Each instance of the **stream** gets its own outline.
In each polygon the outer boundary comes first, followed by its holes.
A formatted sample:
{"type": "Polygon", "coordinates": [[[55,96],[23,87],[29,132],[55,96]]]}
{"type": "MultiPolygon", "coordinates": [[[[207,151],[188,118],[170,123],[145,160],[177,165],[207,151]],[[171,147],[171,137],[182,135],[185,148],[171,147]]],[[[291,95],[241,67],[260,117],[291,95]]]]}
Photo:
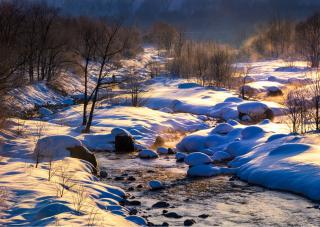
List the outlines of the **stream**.
{"type": "Polygon", "coordinates": [[[161,225],[179,226],[184,225],[184,221],[189,219],[195,222],[194,226],[233,226],[237,225],[248,226],[318,226],[320,222],[320,215],[319,204],[294,194],[269,190],[261,187],[255,186],[239,180],[231,176],[219,176],[210,178],[192,179],[186,177],[187,167],[184,163],[176,163],[174,155],[168,156],[162,156],[158,159],[154,160],[144,160],[136,158],[136,154],[123,154],[105,153],[101,152],[96,154],[101,169],[107,170],[108,176],[104,181],[109,184],[121,187],[129,194],[129,201],[133,201],[138,204],[126,205],[132,212],[147,219],[150,224],[161,225]],[[165,189],[154,191],[149,191],[148,182],[151,180],[160,180],[166,185],[165,189]],[[152,208],[152,205],[160,201],[169,203],[169,207],[161,208],[152,208]],[[167,217],[163,214],[173,212],[182,217],[174,218],[167,217]]]}

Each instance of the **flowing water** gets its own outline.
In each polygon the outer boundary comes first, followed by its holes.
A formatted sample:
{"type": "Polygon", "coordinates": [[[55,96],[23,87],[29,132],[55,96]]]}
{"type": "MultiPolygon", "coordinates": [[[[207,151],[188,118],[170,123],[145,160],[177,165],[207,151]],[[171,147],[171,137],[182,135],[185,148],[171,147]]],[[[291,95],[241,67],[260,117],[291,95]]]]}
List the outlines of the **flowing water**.
{"type": "Polygon", "coordinates": [[[155,160],[143,160],[136,158],[136,154],[127,154],[97,153],[98,160],[101,168],[105,169],[109,175],[105,181],[109,184],[118,186],[130,193],[129,200],[141,201],[141,205],[135,206],[127,206],[128,208],[138,212],[137,215],[145,217],[150,222],[157,225],[161,225],[165,222],[172,226],[179,226],[183,225],[186,219],[192,219],[196,222],[193,226],[233,226],[237,225],[248,226],[318,226],[320,223],[320,210],[318,204],[299,196],[289,193],[273,191],[256,186],[251,185],[229,176],[221,176],[209,178],[195,179],[186,178],[187,166],[182,163],[176,163],[174,156],[165,156],[155,160]],[[165,183],[166,189],[155,191],[150,191],[147,183],[151,180],[159,180],[165,183]],[[170,204],[169,208],[153,209],[152,205],[160,201],[164,201],[170,204]],[[164,212],[174,212],[183,217],[180,218],[168,218],[163,215],[164,212]]]}

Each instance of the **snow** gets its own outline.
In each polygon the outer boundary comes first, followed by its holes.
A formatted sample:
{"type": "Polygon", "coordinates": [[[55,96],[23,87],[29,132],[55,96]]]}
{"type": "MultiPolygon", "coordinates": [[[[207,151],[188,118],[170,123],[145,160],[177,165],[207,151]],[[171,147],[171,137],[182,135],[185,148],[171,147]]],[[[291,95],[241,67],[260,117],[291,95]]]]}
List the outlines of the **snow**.
{"type": "Polygon", "coordinates": [[[188,169],[187,175],[190,177],[210,177],[218,175],[221,173],[220,168],[216,167],[212,165],[208,165],[203,164],[199,165],[193,166],[188,169]]]}
{"type": "Polygon", "coordinates": [[[169,152],[167,148],[162,147],[158,147],[157,149],[157,153],[161,155],[167,155],[169,152]]]}
{"type": "Polygon", "coordinates": [[[159,157],[159,156],[156,152],[152,150],[144,149],[145,150],[141,150],[138,155],[140,158],[145,159],[154,159],[159,157]]]}
{"type": "Polygon", "coordinates": [[[245,115],[254,115],[252,116],[258,115],[262,115],[268,110],[268,106],[266,104],[259,102],[246,102],[248,103],[244,103],[237,106],[238,112],[245,115]]]}
{"type": "Polygon", "coordinates": [[[233,130],[233,126],[227,123],[220,123],[222,124],[218,124],[211,132],[211,133],[220,134],[227,134],[233,130]]]}
{"type": "Polygon", "coordinates": [[[207,155],[203,153],[199,152],[195,152],[185,157],[184,161],[187,165],[192,166],[196,166],[198,165],[212,163],[212,159],[207,155]]]}
{"type": "Polygon", "coordinates": [[[34,151],[35,154],[39,154],[40,156],[56,158],[60,159],[66,157],[70,157],[70,151],[66,148],[70,148],[82,146],[82,142],[77,139],[73,137],[65,135],[58,135],[56,136],[50,136],[42,138],[37,141],[36,147],[34,151]]]}

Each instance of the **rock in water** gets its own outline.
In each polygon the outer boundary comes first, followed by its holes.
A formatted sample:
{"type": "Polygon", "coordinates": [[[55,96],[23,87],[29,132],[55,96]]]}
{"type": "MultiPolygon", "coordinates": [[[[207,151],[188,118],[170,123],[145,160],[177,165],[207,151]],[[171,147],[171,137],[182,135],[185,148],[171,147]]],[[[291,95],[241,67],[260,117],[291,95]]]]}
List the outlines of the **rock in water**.
{"type": "Polygon", "coordinates": [[[134,145],[134,141],[132,137],[127,135],[120,135],[122,134],[115,136],[115,151],[118,153],[129,153],[134,151],[135,149],[134,145]]]}
{"type": "Polygon", "coordinates": [[[184,221],[184,226],[191,226],[196,223],[195,220],[191,219],[188,219],[184,221]]]}
{"type": "Polygon", "coordinates": [[[156,208],[154,209],[161,208],[167,208],[171,205],[169,203],[162,201],[160,201],[152,205],[152,208],[156,208]]]}
{"type": "Polygon", "coordinates": [[[154,159],[159,157],[157,153],[154,151],[146,149],[143,150],[139,152],[139,157],[143,159],[154,159]]]}
{"type": "Polygon", "coordinates": [[[149,187],[150,185],[151,190],[157,190],[162,189],[164,188],[164,184],[163,186],[162,182],[155,180],[153,180],[149,182],[149,187]]]}
{"type": "Polygon", "coordinates": [[[171,212],[163,214],[165,217],[169,218],[173,218],[178,219],[182,218],[182,216],[174,212],[171,212]]]}

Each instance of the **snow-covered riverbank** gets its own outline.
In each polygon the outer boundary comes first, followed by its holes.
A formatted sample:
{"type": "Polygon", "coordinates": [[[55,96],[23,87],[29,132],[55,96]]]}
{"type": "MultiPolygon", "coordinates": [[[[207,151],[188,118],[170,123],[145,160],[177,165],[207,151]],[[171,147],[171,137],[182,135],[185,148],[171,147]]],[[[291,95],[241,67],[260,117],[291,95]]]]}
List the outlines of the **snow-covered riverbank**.
{"type": "MultiPolygon", "coordinates": [[[[253,225],[260,223],[267,225],[279,224],[288,225],[295,223],[310,225],[316,223],[319,210],[313,208],[318,205],[296,195],[279,192],[272,192],[258,187],[254,187],[220,171],[222,169],[246,181],[273,189],[278,189],[301,194],[312,199],[319,200],[319,156],[318,139],[316,135],[296,136],[290,135],[287,125],[283,123],[271,123],[268,119],[254,126],[242,125],[234,120],[250,122],[254,116],[263,118],[269,110],[276,116],[284,114],[286,108],[278,103],[261,101],[246,101],[238,98],[235,92],[217,88],[205,88],[187,80],[164,77],[156,77],[145,82],[148,91],[144,95],[145,101],[143,107],[131,107],[123,105],[111,105],[104,101],[99,102],[90,134],[81,134],[81,105],[73,105],[60,110],[56,113],[49,113],[36,120],[13,119],[1,136],[0,183],[7,186],[2,189],[6,202],[2,206],[2,221],[7,225],[86,225],[93,221],[103,225],[117,224],[121,226],[125,226],[144,223],[137,215],[157,224],[165,222],[176,225],[181,225],[185,219],[194,219],[201,225],[230,225],[234,224],[253,225]],[[176,162],[173,156],[168,157],[164,156],[153,160],[142,160],[135,154],[125,155],[97,153],[99,166],[107,172],[106,184],[101,183],[98,178],[92,175],[90,166],[84,161],[68,157],[55,161],[56,165],[68,167],[73,179],[81,190],[69,186],[64,197],[57,196],[61,172],[48,181],[50,162],[43,162],[35,169],[34,147],[40,137],[60,135],[71,136],[91,150],[106,151],[114,150],[114,136],[110,133],[115,127],[127,130],[141,147],[151,148],[158,136],[164,141],[164,146],[173,146],[182,139],[177,147],[178,151],[187,153],[198,152],[205,153],[213,163],[206,162],[198,175],[212,176],[218,174],[216,178],[206,178],[198,180],[187,178],[188,165],[176,162]],[[158,210],[149,208],[160,199],[170,203],[168,211],[175,212],[184,217],[178,220],[172,219],[158,210]],[[170,187],[158,192],[149,192],[148,181],[154,179],[162,180],[170,187]],[[119,186],[131,193],[128,200],[139,200],[143,205],[135,211],[132,206],[123,206],[126,192],[111,185],[119,186]],[[78,191],[86,193],[88,199],[83,207],[83,212],[77,212],[76,202],[81,196],[78,191]],[[212,128],[211,122],[215,117],[230,124],[212,128]],[[228,168],[227,162],[233,160],[229,165],[233,168],[228,168]]],[[[155,59],[154,50],[150,49],[138,59],[126,62],[127,66],[134,65],[140,71],[150,59],[155,59]]],[[[68,98],[41,88],[38,95],[40,104],[47,99],[46,94],[59,99],[58,104],[68,98]]],[[[34,101],[28,98],[20,103],[27,106],[34,101]]],[[[267,73],[271,73],[280,67],[270,66],[267,73]]],[[[259,70],[260,74],[266,69],[266,62],[259,70]]],[[[276,73],[279,77],[286,74],[276,73]]],[[[297,76],[302,76],[296,71],[297,76]]]]}

